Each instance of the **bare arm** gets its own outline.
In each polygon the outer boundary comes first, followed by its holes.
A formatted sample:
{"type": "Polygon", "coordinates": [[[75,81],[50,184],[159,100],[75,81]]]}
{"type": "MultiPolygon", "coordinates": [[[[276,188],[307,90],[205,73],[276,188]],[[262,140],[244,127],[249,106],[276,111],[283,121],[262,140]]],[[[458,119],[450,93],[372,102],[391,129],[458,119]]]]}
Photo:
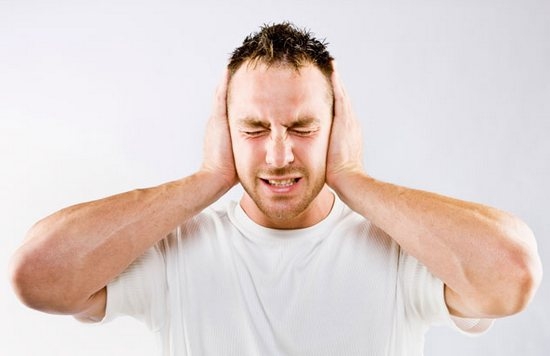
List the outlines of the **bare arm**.
{"type": "Polygon", "coordinates": [[[24,303],[33,308],[47,312],[75,315],[79,319],[92,321],[99,320],[104,316],[106,297],[105,286],[132,262],[177,226],[198,213],[219,198],[237,182],[226,118],[226,75],[217,92],[212,116],[210,120],[205,141],[205,158],[200,171],[188,177],[151,188],[135,190],[98,200],[69,207],[43,219],[32,227],[25,242],[13,256],[10,267],[12,283],[17,294],[24,303]]]}
{"type": "Polygon", "coordinates": [[[496,209],[423,191],[405,188],[376,180],[366,174],[361,165],[361,141],[360,132],[350,104],[337,73],[334,74],[333,81],[335,96],[335,113],[327,162],[327,182],[346,204],[384,230],[406,251],[427,266],[430,271],[444,282],[446,302],[451,313],[456,316],[493,318],[515,313],[523,309],[532,297],[540,281],[542,271],[535,240],[531,231],[522,221],[512,215],[496,209]]]}

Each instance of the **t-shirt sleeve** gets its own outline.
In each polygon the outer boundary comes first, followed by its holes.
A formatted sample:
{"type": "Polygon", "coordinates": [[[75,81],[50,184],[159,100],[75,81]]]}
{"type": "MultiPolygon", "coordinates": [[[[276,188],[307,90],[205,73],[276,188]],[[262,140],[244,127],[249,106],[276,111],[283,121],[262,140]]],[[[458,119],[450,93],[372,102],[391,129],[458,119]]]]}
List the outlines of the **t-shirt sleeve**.
{"type": "Polygon", "coordinates": [[[405,306],[406,313],[412,317],[421,319],[428,325],[448,325],[458,330],[463,333],[471,335],[480,334],[488,330],[493,323],[492,319],[461,318],[450,315],[445,301],[444,290],[444,283],[433,275],[426,267],[413,257],[401,250],[400,257],[400,283],[407,302],[405,306]]]}
{"type": "Polygon", "coordinates": [[[107,296],[105,317],[102,322],[108,322],[120,316],[131,316],[142,321],[152,330],[159,330],[163,325],[167,314],[166,307],[166,289],[167,291],[165,261],[161,242],[148,250],[140,257],[136,260],[122,273],[107,285],[107,296]]]}

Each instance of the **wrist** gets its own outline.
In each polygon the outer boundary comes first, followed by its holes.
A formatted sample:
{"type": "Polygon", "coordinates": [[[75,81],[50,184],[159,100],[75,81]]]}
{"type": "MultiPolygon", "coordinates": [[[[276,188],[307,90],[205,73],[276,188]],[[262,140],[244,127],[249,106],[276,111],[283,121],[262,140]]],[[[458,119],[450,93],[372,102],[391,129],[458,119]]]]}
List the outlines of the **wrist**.
{"type": "Polygon", "coordinates": [[[352,208],[365,203],[364,201],[357,201],[363,199],[364,195],[362,193],[367,189],[371,189],[376,180],[360,170],[349,170],[347,171],[342,171],[337,174],[332,175],[331,179],[326,181],[331,189],[335,192],[342,201],[352,208]]]}
{"type": "Polygon", "coordinates": [[[231,177],[208,169],[203,167],[199,171],[192,175],[192,177],[196,178],[197,182],[201,185],[220,197],[236,185],[238,181],[236,177],[231,176],[231,177]]]}
{"type": "Polygon", "coordinates": [[[347,190],[353,190],[351,183],[359,178],[363,178],[368,177],[361,169],[357,168],[358,169],[342,169],[327,175],[326,184],[340,196],[346,193],[347,190]]]}

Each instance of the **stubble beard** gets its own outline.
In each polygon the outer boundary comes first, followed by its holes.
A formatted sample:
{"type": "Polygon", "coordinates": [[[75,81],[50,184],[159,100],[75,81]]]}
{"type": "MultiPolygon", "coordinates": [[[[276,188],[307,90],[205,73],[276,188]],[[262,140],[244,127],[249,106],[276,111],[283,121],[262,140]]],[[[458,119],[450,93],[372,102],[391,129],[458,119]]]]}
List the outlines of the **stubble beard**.
{"type": "Polygon", "coordinates": [[[307,170],[303,168],[285,168],[266,171],[264,170],[256,172],[252,177],[252,181],[240,179],[243,188],[253,201],[257,207],[264,215],[270,219],[282,222],[291,220],[297,218],[305,212],[321,191],[325,184],[324,175],[320,173],[318,177],[312,182],[307,170]],[[276,176],[290,176],[298,173],[301,178],[301,184],[308,184],[304,193],[299,196],[288,197],[284,195],[272,197],[265,197],[260,193],[262,182],[258,177],[263,176],[275,177],[276,176]]]}

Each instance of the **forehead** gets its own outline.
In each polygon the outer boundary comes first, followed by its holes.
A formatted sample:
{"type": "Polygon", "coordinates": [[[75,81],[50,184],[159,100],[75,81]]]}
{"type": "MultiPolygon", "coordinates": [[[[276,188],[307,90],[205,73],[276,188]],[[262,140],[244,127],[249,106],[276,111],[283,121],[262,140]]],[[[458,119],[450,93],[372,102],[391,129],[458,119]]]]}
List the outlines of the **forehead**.
{"type": "MultiPolygon", "coordinates": [[[[288,110],[325,111],[329,108],[332,112],[332,88],[326,76],[315,66],[311,64],[307,64],[298,69],[291,66],[278,64],[269,66],[262,63],[249,64],[245,63],[234,73],[229,83],[228,100],[229,114],[245,114],[241,111],[252,110],[288,110]]],[[[255,113],[247,113],[248,116],[255,116],[255,113]]]]}

